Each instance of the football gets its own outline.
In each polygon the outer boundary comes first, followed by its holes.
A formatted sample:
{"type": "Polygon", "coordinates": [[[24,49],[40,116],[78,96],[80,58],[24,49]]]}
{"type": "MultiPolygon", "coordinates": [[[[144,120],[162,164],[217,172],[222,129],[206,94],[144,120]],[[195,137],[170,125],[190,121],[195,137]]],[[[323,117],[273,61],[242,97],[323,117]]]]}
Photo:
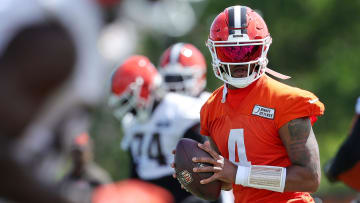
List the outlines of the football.
{"type": "Polygon", "coordinates": [[[175,159],[175,170],[178,181],[181,183],[186,190],[196,196],[206,200],[215,200],[219,197],[221,189],[221,181],[214,181],[210,183],[206,184],[200,184],[200,180],[205,179],[211,177],[214,173],[193,172],[193,167],[200,167],[206,165],[211,165],[206,163],[196,163],[192,161],[192,157],[212,157],[208,153],[197,146],[198,142],[194,140],[186,138],[183,138],[178,141],[176,148],[175,159]]]}

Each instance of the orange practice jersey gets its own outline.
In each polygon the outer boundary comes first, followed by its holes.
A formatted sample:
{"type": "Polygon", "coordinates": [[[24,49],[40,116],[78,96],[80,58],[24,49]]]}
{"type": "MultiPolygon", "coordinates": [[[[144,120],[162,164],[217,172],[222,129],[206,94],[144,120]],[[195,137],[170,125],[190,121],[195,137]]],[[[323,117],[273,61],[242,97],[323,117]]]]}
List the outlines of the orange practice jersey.
{"type": "MultiPolygon", "coordinates": [[[[222,156],[241,165],[264,165],[286,167],[291,165],[286,149],[281,140],[278,132],[279,128],[291,120],[302,117],[307,117],[314,118],[324,113],[324,106],[315,95],[310,92],[286,85],[275,80],[265,75],[249,86],[245,88],[232,90],[228,89],[225,103],[222,103],[223,90],[223,86],[214,91],[208,100],[201,109],[201,134],[211,137],[215,142],[222,156]]],[[[304,192],[286,192],[282,193],[248,187],[244,187],[240,185],[232,185],[236,203],[251,202],[289,202],[314,202],[309,194],[304,192]]],[[[317,119],[310,119],[314,121],[317,119]]]]}

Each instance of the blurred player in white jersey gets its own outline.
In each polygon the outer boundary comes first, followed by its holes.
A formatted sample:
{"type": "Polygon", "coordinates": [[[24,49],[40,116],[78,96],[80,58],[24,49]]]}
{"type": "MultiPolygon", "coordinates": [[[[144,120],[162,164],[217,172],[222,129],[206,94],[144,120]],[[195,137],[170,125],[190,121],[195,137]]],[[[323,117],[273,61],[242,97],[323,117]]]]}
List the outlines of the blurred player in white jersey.
{"type": "Polygon", "coordinates": [[[121,143],[121,147],[125,150],[129,150],[132,158],[132,178],[138,178],[161,186],[169,190],[173,195],[177,203],[191,201],[186,198],[194,198],[191,194],[182,189],[180,185],[172,176],[172,169],[170,166],[173,160],[172,150],[174,149],[179,139],[185,137],[194,139],[203,143],[203,139],[199,133],[199,113],[202,102],[197,98],[179,94],[173,93],[164,94],[161,87],[162,77],[154,66],[147,57],[141,56],[132,56],[125,61],[113,74],[111,82],[111,88],[112,94],[109,100],[109,104],[113,109],[114,116],[121,120],[124,132],[124,136],[121,143]]]}
{"type": "MultiPolygon", "coordinates": [[[[172,45],[164,51],[160,58],[159,71],[163,77],[164,82],[163,85],[167,92],[174,92],[194,97],[199,99],[195,102],[199,102],[202,104],[207,100],[211,93],[205,91],[206,83],[206,77],[207,67],[206,63],[205,58],[201,52],[193,45],[189,43],[184,43],[180,42],[172,45]]],[[[226,191],[222,190],[221,195],[221,199],[223,203],[232,202],[235,200],[231,191],[226,191]]]]}

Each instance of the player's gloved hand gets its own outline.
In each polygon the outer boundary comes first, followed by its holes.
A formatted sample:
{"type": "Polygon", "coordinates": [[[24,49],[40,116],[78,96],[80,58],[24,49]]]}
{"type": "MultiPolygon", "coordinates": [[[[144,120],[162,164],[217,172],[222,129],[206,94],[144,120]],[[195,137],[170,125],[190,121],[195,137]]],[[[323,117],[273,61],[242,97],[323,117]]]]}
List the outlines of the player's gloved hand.
{"type": "Polygon", "coordinates": [[[208,141],[203,144],[198,144],[199,147],[210,154],[213,158],[205,157],[194,157],[193,160],[195,162],[207,163],[212,164],[212,166],[198,167],[193,169],[194,172],[213,172],[214,174],[209,178],[200,181],[201,184],[206,184],[215,180],[219,180],[228,184],[233,183],[247,187],[251,187],[261,189],[265,189],[278,192],[283,192],[285,187],[286,173],[286,168],[282,167],[275,166],[253,165],[247,166],[237,165],[231,162],[220,155],[214,150],[210,147],[210,143],[208,141]]]}
{"type": "Polygon", "coordinates": [[[192,162],[207,163],[212,164],[212,166],[195,167],[193,170],[195,172],[213,172],[214,174],[209,178],[201,180],[200,184],[206,184],[216,180],[220,180],[226,184],[231,184],[235,182],[236,173],[237,169],[237,166],[219,154],[214,150],[211,148],[210,143],[211,142],[207,141],[203,144],[199,143],[198,147],[209,153],[212,157],[213,158],[205,157],[194,157],[192,162]]]}

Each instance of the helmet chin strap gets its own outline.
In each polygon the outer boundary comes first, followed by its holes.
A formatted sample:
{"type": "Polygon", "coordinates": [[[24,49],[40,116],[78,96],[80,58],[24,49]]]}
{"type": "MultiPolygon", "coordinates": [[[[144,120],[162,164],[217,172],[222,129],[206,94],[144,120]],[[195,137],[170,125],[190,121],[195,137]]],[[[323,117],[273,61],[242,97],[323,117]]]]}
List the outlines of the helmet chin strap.
{"type": "MultiPolygon", "coordinates": [[[[277,72],[273,70],[266,67],[265,70],[265,72],[270,74],[276,77],[284,80],[288,79],[292,78],[291,77],[277,72]]],[[[224,103],[226,102],[226,97],[228,92],[227,88],[227,84],[233,85],[235,87],[239,88],[243,88],[252,83],[249,83],[248,85],[240,87],[238,87],[235,85],[228,83],[224,83],[224,86],[222,94],[222,98],[221,102],[224,103]]]]}
{"type": "Polygon", "coordinates": [[[291,77],[280,73],[268,68],[269,67],[266,67],[265,72],[270,74],[280,79],[287,80],[285,79],[290,79],[291,77]]]}
{"type": "Polygon", "coordinates": [[[227,83],[224,83],[224,86],[222,94],[222,98],[221,103],[225,103],[226,101],[226,97],[228,92],[227,87],[227,83]]]}

